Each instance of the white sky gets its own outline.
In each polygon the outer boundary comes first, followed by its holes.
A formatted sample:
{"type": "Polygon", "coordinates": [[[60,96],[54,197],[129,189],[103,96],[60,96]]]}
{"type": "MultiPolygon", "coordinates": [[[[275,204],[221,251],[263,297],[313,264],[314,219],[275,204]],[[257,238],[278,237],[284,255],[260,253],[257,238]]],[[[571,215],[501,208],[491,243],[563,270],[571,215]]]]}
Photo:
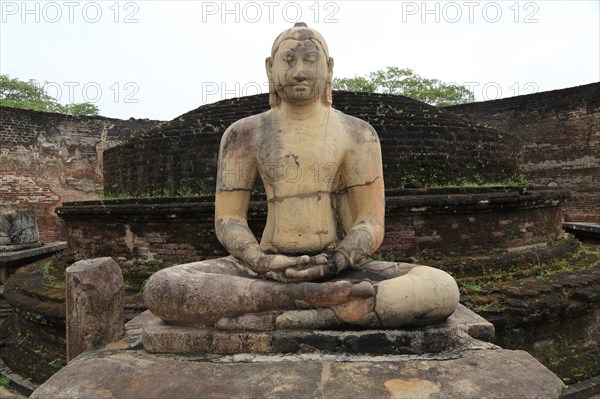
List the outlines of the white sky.
{"type": "Polygon", "coordinates": [[[47,92],[64,102],[96,101],[102,115],[126,119],[130,117],[169,120],[200,105],[232,97],[266,92],[264,61],[276,36],[299,19],[318,30],[326,39],[335,62],[334,77],[350,77],[390,66],[413,69],[420,75],[471,86],[478,100],[490,99],[563,88],[600,81],[600,0],[488,1],[268,1],[70,1],[0,1],[0,73],[24,80],[48,81],[47,92]]]}

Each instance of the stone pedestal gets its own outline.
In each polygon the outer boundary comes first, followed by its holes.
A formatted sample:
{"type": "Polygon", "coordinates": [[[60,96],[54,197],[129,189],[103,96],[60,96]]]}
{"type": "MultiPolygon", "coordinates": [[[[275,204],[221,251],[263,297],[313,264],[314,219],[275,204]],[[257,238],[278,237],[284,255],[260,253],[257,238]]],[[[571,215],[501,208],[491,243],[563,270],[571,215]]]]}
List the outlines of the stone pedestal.
{"type": "MultiPolygon", "coordinates": [[[[293,353],[271,353],[258,351],[225,355],[212,353],[180,354],[152,354],[142,348],[153,345],[141,339],[160,328],[161,339],[167,340],[169,327],[160,326],[153,315],[147,312],[129,322],[125,338],[99,349],[81,354],[36,390],[30,398],[129,398],[150,397],[173,398],[245,398],[249,397],[290,398],[338,397],[343,398],[459,398],[463,399],[489,397],[524,398],[560,398],[565,385],[557,377],[526,352],[504,350],[492,344],[473,338],[472,335],[489,336],[490,330],[485,321],[463,307],[448,323],[427,328],[382,332],[388,337],[402,337],[416,343],[420,337],[439,336],[453,330],[457,337],[452,345],[436,353],[414,354],[371,354],[340,350],[320,351],[303,344],[293,353]]],[[[367,337],[375,332],[337,332],[339,333],[367,337]]],[[[174,326],[173,331],[175,340],[183,337],[183,329],[174,326]]],[[[309,333],[296,331],[287,334],[305,339],[309,333]]],[[[181,348],[189,347],[195,337],[188,335],[189,343],[181,343],[181,348]]],[[[332,336],[335,332],[315,332],[316,336],[326,334],[332,336]]],[[[217,348],[215,339],[213,334],[213,348],[217,348]]],[[[227,339],[233,342],[234,333],[227,339]]]]}
{"type": "Polygon", "coordinates": [[[387,354],[394,355],[436,353],[452,350],[462,345],[468,337],[490,342],[494,336],[494,326],[461,304],[456,311],[446,322],[432,326],[408,328],[397,330],[354,330],[350,331],[328,330],[280,330],[260,332],[217,330],[200,326],[175,326],[166,324],[149,312],[146,312],[147,321],[143,328],[143,344],[146,351],[153,353],[168,353],[191,354],[204,353],[225,354],[248,353],[320,353],[343,354],[387,354]]]}
{"type": "Polygon", "coordinates": [[[4,284],[10,275],[21,266],[29,264],[37,260],[49,257],[55,253],[62,251],[67,248],[67,242],[52,242],[54,243],[40,244],[31,244],[27,245],[23,244],[26,248],[17,249],[21,246],[13,245],[4,247],[8,250],[4,251],[0,245],[0,284],[4,284]]]}

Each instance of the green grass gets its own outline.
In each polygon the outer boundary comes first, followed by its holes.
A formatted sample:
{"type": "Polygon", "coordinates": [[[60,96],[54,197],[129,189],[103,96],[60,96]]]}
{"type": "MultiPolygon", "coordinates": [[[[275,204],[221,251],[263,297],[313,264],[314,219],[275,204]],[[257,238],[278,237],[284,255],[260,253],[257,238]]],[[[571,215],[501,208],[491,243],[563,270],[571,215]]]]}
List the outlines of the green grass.
{"type": "Polygon", "coordinates": [[[470,281],[467,281],[460,284],[460,287],[464,289],[471,290],[477,292],[481,292],[483,289],[484,285],[485,284],[478,280],[474,280],[470,281]]]}

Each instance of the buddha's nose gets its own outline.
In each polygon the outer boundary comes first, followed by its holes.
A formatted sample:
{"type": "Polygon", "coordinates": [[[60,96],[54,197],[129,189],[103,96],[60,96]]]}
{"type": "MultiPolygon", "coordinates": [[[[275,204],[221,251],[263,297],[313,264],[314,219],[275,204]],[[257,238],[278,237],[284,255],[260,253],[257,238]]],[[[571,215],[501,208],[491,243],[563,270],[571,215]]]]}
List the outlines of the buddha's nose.
{"type": "Polygon", "coordinates": [[[298,82],[301,82],[307,80],[308,75],[307,74],[304,67],[300,65],[295,68],[293,75],[294,80],[298,82]]]}

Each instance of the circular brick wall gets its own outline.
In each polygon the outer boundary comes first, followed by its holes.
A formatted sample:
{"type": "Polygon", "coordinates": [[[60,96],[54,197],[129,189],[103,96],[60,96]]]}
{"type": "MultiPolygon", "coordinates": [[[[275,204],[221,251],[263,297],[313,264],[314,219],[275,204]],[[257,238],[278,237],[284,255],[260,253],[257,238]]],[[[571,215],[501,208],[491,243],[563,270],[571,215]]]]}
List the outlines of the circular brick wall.
{"type": "MultiPolygon", "coordinates": [[[[524,191],[516,187],[498,188],[491,189],[415,189],[388,191],[386,198],[386,233],[380,251],[388,256],[404,258],[420,254],[437,257],[449,254],[485,254],[491,251],[548,242],[561,236],[561,206],[566,197],[565,191],[547,189],[524,191]]],[[[66,224],[70,250],[90,257],[111,256],[119,261],[133,258],[166,260],[176,262],[184,262],[226,256],[226,252],[217,240],[214,229],[214,203],[212,197],[198,198],[158,198],[76,202],[66,203],[56,211],[66,224]]],[[[259,240],[266,220],[266,202],[256,197],[251,201],[248,215],[249,225],[259,240]]]]}
{"type": "MultiPolygon", "coordinates": [[[[519,175],[521,144],[515,136],[476,124],[443,110],[403,96],[368,93],[334,92],[333,99],[334,108],[367,121],[377,130],[381,141],[385,179],[387,189],[401,188],[404,184],[417,181],[427,186],[474,182],[478,183],[506,181],[519,175]]],[[[217,160],[220,137],[228,126],[236,120],[268,110],[268,95],[262,94],[253,96],[230,99],[202,106],[127,142],[104,152],[104,194],[111,196],[184,196],[192,194],[210,194],[214,192],[217,160]]]]}

